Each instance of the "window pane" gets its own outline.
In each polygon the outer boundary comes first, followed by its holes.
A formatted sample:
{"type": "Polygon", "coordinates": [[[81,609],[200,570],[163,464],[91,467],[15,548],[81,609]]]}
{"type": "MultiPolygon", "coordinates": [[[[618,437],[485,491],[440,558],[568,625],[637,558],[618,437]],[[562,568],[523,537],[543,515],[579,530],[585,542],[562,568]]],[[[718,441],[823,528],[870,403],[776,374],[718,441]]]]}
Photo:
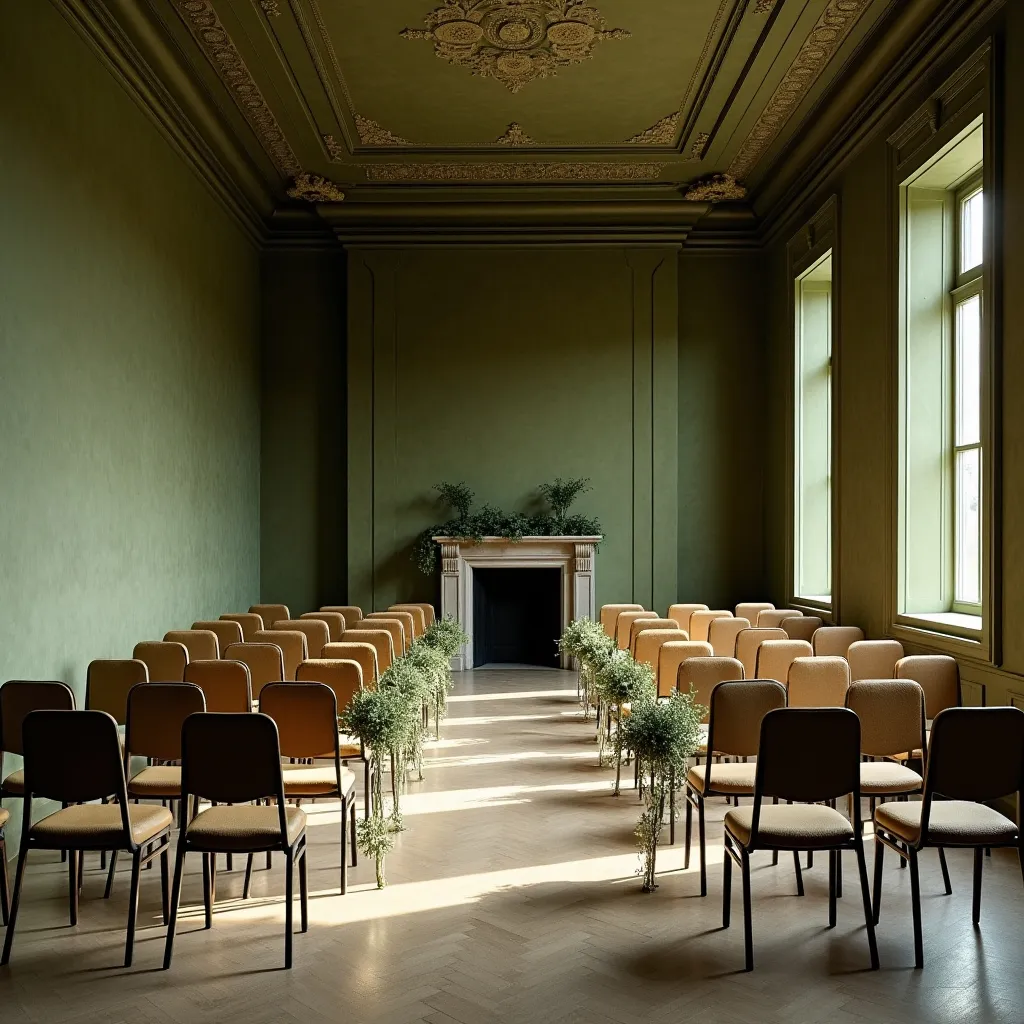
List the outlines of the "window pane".
{"type": "Polygon", "coordinates": [[[956,431],[955,444],[959,446],[980,443],[981,356],[980,349],[981,327],[981,297],[979,293],[956,305],[956,381],[955,404],[956,431]]]}
{"type": "Polygon", "coordinates": [[[961,229],[960,242],[961,274],[981,264],[983,260],[983,192],[980,190],[961,202],[961,229]]]}
{"type": "Polygon", "coordinates": [[[980,508],[981,482],[981,453],[978,447],[957,452],[955,468],[956,503],[955,518],[955,602],[977,604],[981,601],[981,522],[980,508]]]}

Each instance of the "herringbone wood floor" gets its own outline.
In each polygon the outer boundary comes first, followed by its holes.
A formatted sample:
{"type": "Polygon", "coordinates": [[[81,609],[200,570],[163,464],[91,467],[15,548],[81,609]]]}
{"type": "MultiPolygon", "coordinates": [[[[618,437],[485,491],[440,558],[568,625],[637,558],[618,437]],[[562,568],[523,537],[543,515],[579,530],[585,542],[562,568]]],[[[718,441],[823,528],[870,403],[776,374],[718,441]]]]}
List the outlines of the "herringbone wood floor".
{"type": "Polygon", "coordinates": [[[425,781],[411,783],[403,803],[407,828],[388,862],[388,889],[375,890],[372,865],[361,859],[349,896],[337,896],[337,806],[326,803],[310,806],[311,878],[310,932],[296,936],[295,968],[282,971],[282,865],[257,873],[253,900],[240,902],[240,874],[220,871],[214,928],[202,930],[199,860],[187,875],[173,969],[163,974],[158,872],[145,872],[135,968],[120,969],[128,878],[120,871],[115,897],[104,903],[97,857],[90,857],[78,928],[67,927],[64,867],[43,853],[31,860],[12,965],[0,973],[0,1016],[4,1022],[132,1022],[453,1022],[716,1022],[1018,1022],[1024,1019],[1024,893],[1015,855],[996,852],[987,868],[981,930],[971,928],[970,856],[950,854],[955,895],[943,896],[936,863],[927,857],[923,874],[926,968],[913,971],[908,873],[887,862],[880,940],[881,973],[867,972],[867,948],[851,862],[837,929],[828,932],[825,863],[806,873],[807,897],[797,899],[790,865],[774,867],[761,855],[753,876],[756,972],[744,975],[738,891],[731,930],[721,930],[721,823],[725,802],[710,802],[709,897],[700,900],[695,867],[683,872],[681,842],[658,857],[664,872],[656,894],[641,893],[632,830],[639,808],[630,790],[617,799],[610,795],[610,772],[597,768],[592,724],[579,717],[573,676],[565,672],[492,670],[461,674],[440,742],[429,745],[425,781]]]}

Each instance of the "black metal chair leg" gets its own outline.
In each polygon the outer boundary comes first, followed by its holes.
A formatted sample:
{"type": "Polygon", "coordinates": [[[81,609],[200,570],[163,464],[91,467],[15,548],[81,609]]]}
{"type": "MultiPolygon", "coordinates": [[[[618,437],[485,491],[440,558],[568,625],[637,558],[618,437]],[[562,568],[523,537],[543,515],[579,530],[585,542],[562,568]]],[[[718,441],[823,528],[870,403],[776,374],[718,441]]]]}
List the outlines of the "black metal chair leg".
{"type": "Polygon", "coordinates": [[[169,922],[168,922],[163,965],[164,970],[169,969],[172,957],[174,936],[177,916],[179,907],[181,886],[185,853],[184,837],[180,837],[178,843],[170,904],[169,922]]]}
{"type": "Polygon", "coordinates": [[[77,925],[78,917],[79,877],[78,867],[79,861],[82,856],[81,851],[69,850],[68,864],[69,900],[69,917],[71,926],[77,925]]]}
{"type": "Polygon", "coordinates": [[[4,926],[8,925],[10,913],[10,900],[9,881],[7,871],[6,846],[4,837],[0,833],[0,915],[4,926]]]}
{"type": "Polygon", "coordinates": [[[731,907],[731,894],[732,860],[727,847],[724,854],[723,874],[723,928],[728,928],[730,925],[731,907]]]}
{"type": "Polygon", "coordinates": [[[118,854],[119,851],[113,850],[111,854],[106,885],[104,892],[104,899],[109,899],[111,894],[114,881],[118,854]]]}
{"type": "Polygon", "coordinates": [[[908,847],[909,868],[911,877],[911,887],[915,956],[915,968],[920,969],[924,966],[919,874],[919,869],[916,849],[908,847]]]}
{"type": "Polygon", "coordinates": [[[674,782],[674,773],[670,773],[670,785],[669,814],[670,812],[669,845],[675,845],[675,828],[676,824],[675,801],[676,792],[674,782]]]}
{"type": "Polygon", "coordinates": [[[698,797],[698,822],[700,857],[700,894],[703,898],[707,893],[706,847],[705,807],[703,797],[698,797]]]}
{"type": "Polygon", "coordinates": [[[286,852],[286,879],[285,912],[286,919],[285,926],[285,968],[290,969],[292,965],[293,924],[294,868],[293,853],[291,849],[286,852]]]}
{"type": "Polygon", "coordinates": [[[868,934],[869,950],[872,970],[879,970],[879,961],[875,931],[868,885],[868,879],[865,855],[862,842],[859,837],[855,847],[857,856],[859,874],[866,929],[868,934]]]}
{"type": "Polygon", "coordinates": [[[203,853],[203,885],[204,899],[205,921],[205,928],[208,929],[212,928],[212,907],[211,890],[210,867],[210,859],[211,855],[207,853],[203,853]]]}
{"type": "Polygon", "coordinates": [[[829,889],[828,926],[830,929],[835,927],[836,923],[836,912],[838,876],[837,865],[838,852],[834,850],[829,850],[829,889]]]}
{"type": "Polygon", "coordinates": [[[253,867],[253,854],[250,853],[247,857],[247,861],[246,866],[243,885],[243,899],[248,899],[250,895],[252,873],[253,867]]]}
{"type": "Polygon", "coordinates": [[[884,845],[880,839],[876,836],[874,843],[875,848],[874,855],[873,921],[876,925],[879,920],[883,869],[884,845]]]}
{"type": "Polygon", "coordinates": [[[980,921],[981,905],[982,881],[984,858],[982,847],[977,847],[974,852],[974,871],[973,886],[972,919],[974,925],[977,927],[980,921]]]}
{"type": "Polygon", "coordinates": [[[684,870],[689,868],[691,847],[692,823],[692,804],[687,793],[684,789],[684,797],[686,801],[685,831],[684,846],[684,870]]]}
{"type": "Polygon", "coordinates": [[[0,956],[0,966],[8,965],[12,948],[19,908],[24,874],[28,851],[28,845],[23,843],[20,849],[10,910],[2,956],[0,956]]]}
{"type": "Polygon", "coordinates": [[[170,841],[169,836],[160,854],[161,886],[162,910],[163,922],[165,926],[169,923],[169,863],[170,841]]]}
{"type": "Polygon", "coordinates": [[[135,934],[137,920],[140,876],[142,851],[141,847],[133,853],[131,885],[129,900],[129,906],[125,952],[125,959],[124,966],[129,968],[132,964],[135,934]]]}
{"type": "Polygon", "coordinates": [[[744,848],[741,858],[742,886],[743,890],[744,922],[745,971],[753,971],[752,919],[750,866],[749,855],[744,848]]]}
{"type": "Polygon", "coordinates": [[[836,890],[837,898],[841,899],[843,896],[843,875],[842,860],[840,852],[837,852],[836,859],[836,890]]]}
{"type": "MultiPolygon", "coordinates": [[[[348,809],[343,798],[340,817],[340,894],[344,896],[347,892],[347,877],[348,855],[347,847],[348,817],[348,809]]],[[[305,872],[305,859],[303,856],[300,866],[300,871],[305,872]]]]}
{"type": "Polygon", "coordinates": [[[804,894],[804,888],[799,853],[799,851],[793,851],[794,864],[797,886],[797,895],[802,897],[804,894]]]}
{"type": "MultiPolygon", "coordinates": [[[[308,893],[307,854],[306,848],[304,845],[300,855],[299,864],[300,898],[300,924],[301,932],[306,933],[308,930],[308,893]]],[[[345,862],[344,851],[343,852],[342,861],[345,862]]]]}
{"type": "Polygon", "coordinates": [[[355,868],[358,864],[358,851],[357,834],[356,811],[355,799],[353,795],[350,807],[350,811],[351,821],[350,825],[351,833],[351,866],[355,868]]]}
{"type": "Polygon", "coordinates": [[[948,895],[952,894],[952,887],[943,847],[939,847],[938,851],[944,886],[945,892],[948,895]]]}

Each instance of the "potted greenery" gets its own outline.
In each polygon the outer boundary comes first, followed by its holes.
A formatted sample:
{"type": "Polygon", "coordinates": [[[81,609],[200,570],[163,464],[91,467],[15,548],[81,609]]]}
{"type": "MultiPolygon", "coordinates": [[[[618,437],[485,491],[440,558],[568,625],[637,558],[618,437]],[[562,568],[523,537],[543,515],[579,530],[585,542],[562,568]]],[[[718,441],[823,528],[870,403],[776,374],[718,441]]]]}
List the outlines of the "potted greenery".
{"type": "Polygon", "coordinates": [[[605,737],[614,723],[615,727],[613,738],[616,775],[613,793],[617,796],[620,792],[621,767],[623,750],[631,745],[624,741],[623,722],[631,716],[634,705],[654,700],[656,691],[654,673],[648,664],[636,662],[627,651],[614,650],[596,674],[595,685],[605,716],[604,723],[599,719],[598,732],[601,743],[601,755],[603,759],[605,737]]]}
{"type": "Polygon", "coordinates": [[[597,707],[597,695],[595,686],[596,674],[611,656],[616,645],[599,624],[585,617],[573,621],[567,626],[558,643],[560,653],[567,654],[576,661],[578,673],[578,692],[585,716],[589,716],[589,709],[597,707]]]}

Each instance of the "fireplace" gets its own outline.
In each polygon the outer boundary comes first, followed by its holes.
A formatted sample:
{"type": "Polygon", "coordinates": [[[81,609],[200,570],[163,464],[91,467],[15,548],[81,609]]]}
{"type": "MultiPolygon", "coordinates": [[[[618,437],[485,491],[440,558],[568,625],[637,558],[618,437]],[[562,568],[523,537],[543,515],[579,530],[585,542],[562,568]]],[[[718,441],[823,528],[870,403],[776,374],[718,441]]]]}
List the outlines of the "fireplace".
{"type": "Polygon", "coordinates": [[[473,574],[473,618],[474,628],[473,667],[496,663],[534,665],[557,668],[560,664],[556,643],[561,631],[561,571],[557,568],[477,568],[473,574]]]}

